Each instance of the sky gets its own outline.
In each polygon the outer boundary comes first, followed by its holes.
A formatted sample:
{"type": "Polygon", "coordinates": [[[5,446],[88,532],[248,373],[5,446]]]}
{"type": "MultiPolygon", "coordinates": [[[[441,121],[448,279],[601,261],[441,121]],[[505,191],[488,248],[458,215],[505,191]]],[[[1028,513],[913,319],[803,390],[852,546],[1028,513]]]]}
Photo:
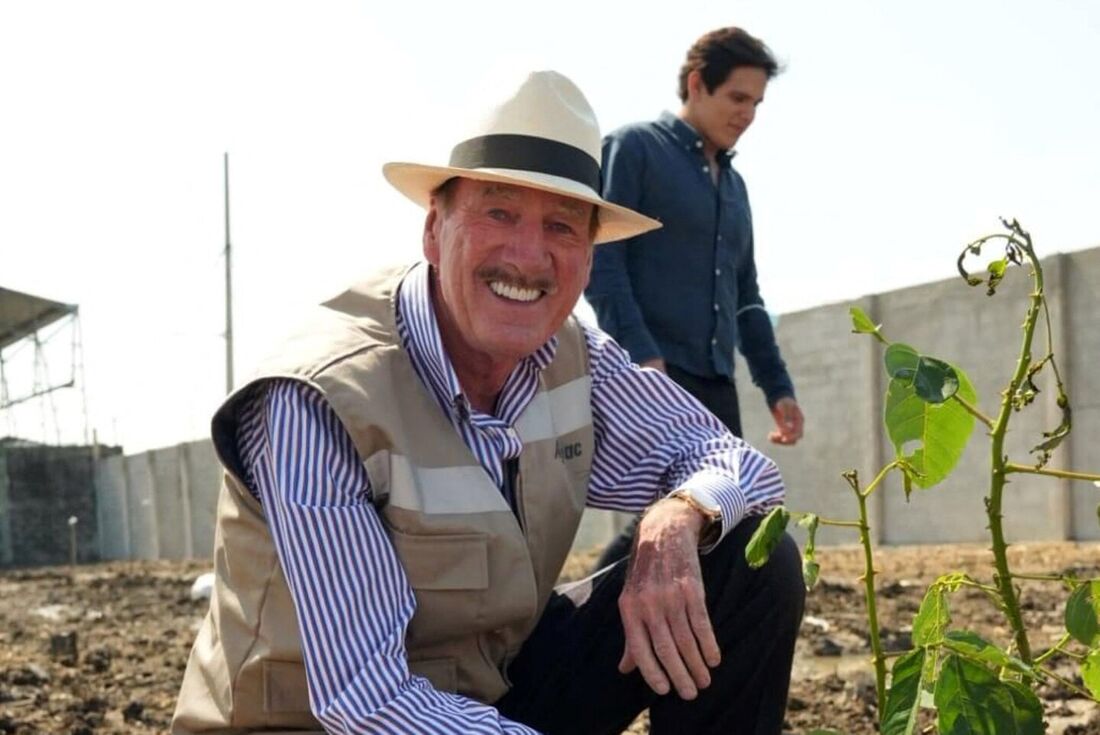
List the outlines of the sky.
{"type": "MultiPolygon", "coordinates": [[[[952,276],[956,254],[967,241],[998,228],[998,216],[1016,217],[1031,231],[1042,255],[1100,245],[1100,93],[1100,3],[1084,0],[929,0],[925,2],[681,0],[673,5],[632,2],[410,2],[237,0],[123,1],[0,0],[0,286],[80,305],[84,391],[67,390],[0,415],[0,432],[77,442],[88,425],[100,440],[137,451],[206,436],[210,415],[224,395],[224,152],[230,156],[236,374],[238,381],[306,309],[378,266],[418,258],[423,214],[382,180],[380,166],[391,159],[438,164],[506,80],[528,70],[551,68],[569,75],[589,97],[604,130],[678,109],[676,78],[685,50],[710,28],[738,24],[765,40],[784,64],[734,159],[750,190],[761,292],[776,315],[952,276]]],[[[50,345],[50,380],[66,378],[72,343],[63,333],[50,345]]],[[[29,349],[9,360],[9,389],[14,396],[30,386],[29,349]]]]}

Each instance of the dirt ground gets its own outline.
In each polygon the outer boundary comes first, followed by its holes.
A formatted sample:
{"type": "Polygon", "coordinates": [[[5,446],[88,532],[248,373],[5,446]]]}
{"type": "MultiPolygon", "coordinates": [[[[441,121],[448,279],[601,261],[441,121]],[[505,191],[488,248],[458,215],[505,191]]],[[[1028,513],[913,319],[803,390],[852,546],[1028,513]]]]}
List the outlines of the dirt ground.
{"type": "MultiPolygon", "coordinates": [[[[209,567],[205,562],[125,562],[64,568],[0,571],[0,734],[65,733],[74,735],[165,732],[191,643],[207,602],[190,600],[190,584],[209,567]]],[[[827,726],[851,735],[874,732],[874,691],[860,582],[862,552],[854,548],[826,548],[818,551],[823,579],[809,597],[793,676],[786,731],[803,734],[827,726]]],[[[978,546],[884,548],[877,551],[881,617],[887,650],[907,649],[909,628],[927,583],[943,572],[961,570],[987,580],[988,553],[978,546]]],[[[1013,547],[1014,572],[1060,573],[1072,570],[1077,576],[1100,576],[1100,544],[1029,544],[1013,547]]],[[[1050,733],[1069,735],[1100,735],[1100,709],[1060,686],[1042,688],[1050,733]]],[[[1062,629],[1064,593],[1050,584],[1023,582],[1025,613],[1038,651],[1056,641],[1062,629]]],[[[983,596],[961,592],[950,600],[954,623],[1001,642],[1006,636],[996,612],[983,596]]],[[[566,575],[581,575],[587,557],[575,558],[566,575]]],[[[1071,665],[1057,666],[1066,678],[1080,681],[1071,665]]],[[[644,715],[629,732],[647,733],[644,715]]]]}

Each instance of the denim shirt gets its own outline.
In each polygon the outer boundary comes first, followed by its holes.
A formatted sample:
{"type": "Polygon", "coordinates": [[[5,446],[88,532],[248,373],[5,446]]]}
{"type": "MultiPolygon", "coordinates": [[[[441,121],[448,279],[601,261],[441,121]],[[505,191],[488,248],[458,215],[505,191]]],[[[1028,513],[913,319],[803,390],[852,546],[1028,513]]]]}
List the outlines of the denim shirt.
{"type": "Polygon", "coordinates": [[[662,221],[663,228],[631,239],[597,246],[587,296],[601,327],[626,348],[636,363],[657,357],[701,377],[733,377],[735,346],[745,355],[754,382],[762,389],[769,405],[794,392],[757,285],[751,214],[744,180],[732,167],[730,153],[718,153],[719,176],[716,188],[700,135],[681,119],[665,111],[656,122],[630,124],[611,133],[603,141],[603,197],[662,221]]]}

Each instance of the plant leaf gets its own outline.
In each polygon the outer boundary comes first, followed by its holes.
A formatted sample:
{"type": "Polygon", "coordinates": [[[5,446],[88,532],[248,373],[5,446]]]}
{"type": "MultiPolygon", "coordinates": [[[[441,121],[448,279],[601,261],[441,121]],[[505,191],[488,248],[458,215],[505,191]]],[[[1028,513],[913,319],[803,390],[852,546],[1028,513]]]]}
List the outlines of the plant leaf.
{"type": "Polygon", "coordinates": [[[1095,698],[1100,699],[1100,648],[1090,651],[1081,666],[1081,673],[1083,681],[1086,687],[1095,698]]]}
{"type": "MultiPolygon", "coordinates": [[[[933,404],[920,399],[912,382],[893,378],[888,386],[885,404],[884,421],[898,458],[909,462],[916,473],[911,480],[920,488],[929,488],[941,482],[954,468],[958,462],[974,428],[975,418],[956,401],[933,404]],[[909,453],[905,454],[905,444],[918,441],[919,446],[909,453]]],[[[977,403],[977,395],[966,374],[957,368],[958,396],[973,405],[977,403]]]]}
{"type": "Polygon", "coordinates": [[[930,403],[942,403],[952,397],[960,387],[956,368],[948,363],[936,358],[919,354],[911,346],[901,343],[893,343],[884,352],[884,362],[887,374],[893,379],[911,381],[915,388],[917,396],[930,403]]]}
{"type": "Polygon", "coordinates": [[[803,581],[808,592],[815,587],[819,577],[820,569],[820,565],[814,560],[807,558],[803,560],[802,569],[803,581]]]}
{"type": "Polygon", "coordinates": [[[780,506],[768,513],[753,534],[746,547],[745,554],[749,566],[754,569],[762,567],[767,561],[779,542],[789,522],[790,514],[784,507],[780,506]]]}
{"type": "Polygon", "coordinates": [[[912,735],[918,723],[918,715],[921,703],[921,688],[926,652],[925,648],[917,648],[897,660],[893,665],[891,685],[886,697],[881,719],[881,735],[912,735]]]}
{"type": "Polygon", "coordinates": [[[1010,668],[1020,673],[1034,675],[1033,669],[1020,659],[1010,655],[1005,651],[990,643],[971,631],[959,630],[961,631],[950,631],[946,634],[942,643],[944,647],[968,658],[977,660],[991,665],[997,668],[1010,668]]]}
{"type": "Polygon", "coordinates": [[[925,646],[941,641],[951,618],[945,589],[940,584],[933,584],[927,591],[913,622],[912,639],[914,646],[925,646]]]}
{"type": "Polygon", "coordinates": [[[871,334],[878,340],[883,343],[888,343],[881,333],[881,325],[875,325],[868,315],[859,307],[853,306],[849,310],[853,326],[853,333],[864,334],[871,334]]]}
{"type": "Polygon", "coordinates": [[[818,514],[807,513],[798,520],[797,525],[807,530],[807,540],[803,554],[802,571],[804,584],[807,590],[812,590],[817,583],[820,571],[820,566],[816,561],[816,533],[820,520],[818,514]]]}
{"type": "Polygon", "coordinates": [[[988,268],[989,276],[987,294],[989,296],[994,296],[997,286],[1004,277],[1008,261],[1007,255],[1006,257],[989,263],[988,268]]]}
{"type": "Polygon", "coordinates": [[[1052,453],[1072,431],[1072,411],[1067,396],[1063,393],[1058,396],[1057,403],[1062,412],[1060,425],[1053,430],[1043,432],[1044,440],[1030,451],[1040,455],[1038,463],[1039,467],[1044,466],[1049,459],[1052,453]]]}
{"type": "Polygon", "coordinates": [[[915,375],[920,359],[920,354],[912,347],[903,343],[893,343],[884,351],[884,362],[887,374],[892,378],[911,378],[915,375]]]}
{"type": "Polygon", "coordinates": [[[1042,706],[1035,694],[1028,688],[1016,682],[1002,682],[988,668],[951,653],[945,659],[937,681],[934,699],[938,713],[938,732],[942,735],[1043,735],[1042,706]]]}
{"type": "Polygon", "coordinates": [[[956,394],[959,388],[959,380],[956,370],[949,363],[927,356],[921,356],[920,361],[913,380],[917,394],[922,400],[935,404],[943,403],[956,394]]]}
{"type": "Polygon", "coordinates": [[[1067,601],[1065,611],[1065,621],[1066,629],[1073,638],[1087,646],[1092,646],[1100,633],[1100,617],[1097,609],[1100,605],[1100,582],[1094,581],[1090,583],[1083,583],[1074,588],[1067,601]]]}

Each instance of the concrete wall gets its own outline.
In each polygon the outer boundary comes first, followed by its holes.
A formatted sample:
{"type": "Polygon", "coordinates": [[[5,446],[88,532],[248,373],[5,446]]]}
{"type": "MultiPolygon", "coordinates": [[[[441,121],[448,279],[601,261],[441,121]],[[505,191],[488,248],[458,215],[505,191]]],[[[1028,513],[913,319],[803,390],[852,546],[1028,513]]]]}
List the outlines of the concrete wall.
{"type": "MultiPolygon", "coordinates": [[[[807,418],[805,439],[796,447],[776,447],[765,440],[773,422],[742,360],[738,357],[738,381],[746,438],[775,458],[788,482],[790,508],[851,520],[857,515],[852,493],[840,474],[856,468],[866,484],[896,453],[881,424],[885,386],[881,346],[868,336],[851,334],[848,308],[857,304],[882,325],[886,336],[958,365],[971,377],[986,415],[998,412],[999,394],[1013,369],[1030,285],[1024,271],[1014,268],[993,299],[957,278],[784,315],[776,331],[807,418]]],[[[210,557],[221,471],[209,441],[198,441],[135,455],[100,457],[94,468],[95,549],[81,553],[106,559],[210,557]]],[[[1044,265],[1056,352],[1074,410],[1074,431],[1049,465],[1100,473],[1100,259],[1100,248],[1046,258],[1044,265]]],[[[872,499],[870,512],[876,542],[897,544],[986,540],[983,499],[988,491],[988,440],[979,424],[956,472],[940,485],[905,499],[899,482],[889,480],[872,499]]],[[[1096,510],[1100,492],[1089,483],[1015,474],[1006,496],[1006,526],[1011,540],[1100,539],[1096,510]]],[[[1013,418],[1007,449],[1014,462],[1029,463],[1028,450],[1060,420],[1049,375],[1034,406],[1013,418]]],[[[626,515],[602,511],[586,512],[574,549],[602,546],[624,525],[626,515]]],[[[10,483],[0,477],[0,564],[12,563],[19,524],[13,521],[10,483]]],[[[852,543],[857,537],[845,529],[821,529],[820,543],[852,543]]],[[[1042,356],[1046,333],[1039,329],[1034,358],[1042,356]]],[[[81,531],[93,532],[90,522],[81,531]]]]}
{"type": "MultiPolygon", "coordinates": [[[[958,278],[782,316],[776,333],[807,417],[806,438],[794,448],[770,446],[765,438],[773,423],[756,388],[749,382],[747,367],[739,359],[738,376],[746,438],[775,457],[789,485],[790,507],[836,518],[853,519],[858,512],[851,492],[839,474],[849,468],[857,469],[865,483],[896,454],[881,423],[885,385],[881,347],[868,336],[851,334],[848,307],[860,304],[891,341],[902,342],[961,367],[974,383],[983,413],[997,415],[1001,390],[1009,381],[1019,349],[1031,285],[1025,270],[1012,269],[994,297],[986,297],[984,288],[969,288],[958,278]]],[[[1074,411],[1073,433],[1048,465],[1100,473],[1100,278],[1100,248],[1047,258],[1043,261],[1055,349],[1074,411]]],[[[915,492],[907,503],[899,481],[887,480],[871,516],[878,541],[889,544],[978,541],[986,539],[983,497],[988,493],[989,441],[979,423],[955,472],[937,487],[915,492]]],[[[1029,475],[1013,475],[1005,501],[1005,525],[1010,540],[1100,539],[1095,507],[1100,495],[1090,483],[1029,475]]],[[[1060,421],[1051,374],[1046,372],[1035,405],[1013,416],[1005,449],[1013,462],[1031,464],[1029,449],[1060,421]]],[[[1040,326],[1032,353],[1035,360],[1045,355],[1045,329],[1040,326]]],[[[855,541],[855,535],[841,532],[824,535],[824,541],[855,541]]]]}
{"type": "Polygon", "coordinates": [[[99,554],[103,559],[176,559],[212,556],[215,509],[221,481],[221,470],[209,441],[197,441],[134,455],[108,457],[97,463],[95,477],[101,531],[99,554]]]}
{"type": "Polygon", "coordinates": [[[95,465],[94,480],[97,502],[97,515],[99,530],[99,557],[104,560],[131,559],[129,524],[129,506],[126,481],[125,457],[120,454],[111,456],[101,458],[95,465]]]}

